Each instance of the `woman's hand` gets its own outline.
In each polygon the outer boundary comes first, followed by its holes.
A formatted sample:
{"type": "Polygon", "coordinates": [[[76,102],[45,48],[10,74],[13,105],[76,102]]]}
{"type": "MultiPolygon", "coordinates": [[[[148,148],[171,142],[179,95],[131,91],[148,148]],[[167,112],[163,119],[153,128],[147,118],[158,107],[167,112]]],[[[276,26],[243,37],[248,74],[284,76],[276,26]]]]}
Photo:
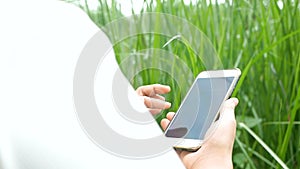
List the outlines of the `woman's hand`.
{"type": "Polygon", "coordinates": [[[159,113],[164,109],[167,109],[171,107],[171,103],[165,101],[165,98],[159,94],[165,94],[169,92],[171,90],[169,86],[158,84],[153,84],[151,85],[141,86],[136,89],[137,94],[143,99],[145,105],[153,115],[155,115],[159,113]]]}
{"type": "MultiPolygon", "coordinates": [[[[226,100],[220,113],[220,118],[212,125],[207,134],[204,142],[199,150],[195,152],[181,151],[176,151],[187,169],[198,169],[203,168],[212,169],[216,168],[229,169],[233,169],[232,158],[232,153],[235,136],[236,130],[236,122],[234,113],[234,109],[238,103],[238,99],[234,98],[226,100]]],[[[175,113],[172,112],[168,113],[166,118],[161,121],[161,127],[165,130],[168,125],[173,117],[175,113]]]]}

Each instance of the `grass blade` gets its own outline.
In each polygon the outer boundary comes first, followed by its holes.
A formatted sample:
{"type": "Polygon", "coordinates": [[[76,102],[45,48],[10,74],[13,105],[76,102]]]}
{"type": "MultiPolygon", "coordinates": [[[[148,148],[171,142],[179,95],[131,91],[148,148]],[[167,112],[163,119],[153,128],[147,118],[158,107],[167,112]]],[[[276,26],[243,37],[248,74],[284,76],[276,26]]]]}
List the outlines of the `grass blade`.
{"type": "Polygon", "coordinates": [[[260,145],[275,159],[280,165],[283,169],[288,169],[288,167],[286,165],[277,155],[262,139],[251,130],[248,126],[241,122],[237,124],[240,125],[238,126],[246,130],[260,145]]]}

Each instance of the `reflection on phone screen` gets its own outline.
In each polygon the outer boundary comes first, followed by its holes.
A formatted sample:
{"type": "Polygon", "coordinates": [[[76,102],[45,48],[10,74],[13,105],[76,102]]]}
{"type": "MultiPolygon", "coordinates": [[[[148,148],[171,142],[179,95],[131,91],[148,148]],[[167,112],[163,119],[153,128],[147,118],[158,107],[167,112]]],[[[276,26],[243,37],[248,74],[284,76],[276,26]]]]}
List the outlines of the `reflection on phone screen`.
{"type": "Polygon", "coordinates": [[[166,136],[171,137],[191,139],[198,139],[203,140],[206,132],[214,120],[225,97],[233,81],[234,77],[220,77],[216,78],[198,78],[190,90],[188,94],[173,120],[166,132],[166,136]]]}

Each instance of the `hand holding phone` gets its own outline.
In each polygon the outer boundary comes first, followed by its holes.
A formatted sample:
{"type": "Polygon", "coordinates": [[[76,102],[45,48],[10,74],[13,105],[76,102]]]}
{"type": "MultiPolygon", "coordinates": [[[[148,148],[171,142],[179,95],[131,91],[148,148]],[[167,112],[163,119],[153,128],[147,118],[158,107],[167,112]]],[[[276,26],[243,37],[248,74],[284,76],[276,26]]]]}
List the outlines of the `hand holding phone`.
{"type": "Polygon", "coordinates": [[[183,141],[173,146],[176,147],[174,148],[195,151],[200,148],[200,147],[204,141],[206,133],[216,119],[218,118],[219,112],[222,107],[223,102],[228,99],[233,91],[236,84],[241,74],[240,70],[236,68],[237,69],[223,70],[205,71],[200,73],[197,77],[189,91],[175,115],[173,119],[165,131],[165,135],[170,138],[183,138],[183,141]]]}
{"type": "MultiPolygon", "coordinates": [[[[213,168],[232,169],[233,167],[232,158],[232,154],[235,137],[236,128],[235,115],[234,110],[238,103],[238,98],[230,98],[225,101],[220,112],[220,118],[212,124],[219,126],[215,128],[215,129],[208,138],[206,138],[202,145],[200,149],[194,152],[185,151],[177,150],[177,153],[187,169],[198,168],[213,168]]],[[[165,130],[170,122],[173,118],[175,114],[174,112],[169,112],[166,116],[166,118],[162,119],[161,123],[161,127],[165,130]]]]}

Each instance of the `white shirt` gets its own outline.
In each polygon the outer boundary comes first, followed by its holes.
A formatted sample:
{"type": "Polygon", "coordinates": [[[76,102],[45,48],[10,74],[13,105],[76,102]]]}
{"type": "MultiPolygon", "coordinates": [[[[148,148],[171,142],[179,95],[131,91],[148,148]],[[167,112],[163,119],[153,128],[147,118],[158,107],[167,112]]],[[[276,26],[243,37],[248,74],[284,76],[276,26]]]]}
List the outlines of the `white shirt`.
{"type": "MultiPolygon", "coordinates": [[[[172,150],[155,157],[137,160],[119,157],[105,151],[92,142],[82,128],[76,115],[73,100],[73,79],[75,67],[81,52],[88,41],[99,29],[82,10],[73,5],[58,1],[8,1],[0,6],[1,17],[0,44],[1,48],[0,53],[0,169],[72,169],[121,168],[184,168],[176,153],[172,150]]],[[[115,131],[129,137],[146,138],[162,134],[155,121],[148,125],[137,125],[123,119],[115,110],[111,99],[107,99],[111,94],[110,82],[114,72],[119,67],[111,50],[102,67],[99,68],[95,81],[95,96],[100,108],[106,112],[103,116],[115,131]]],[[[133,89],[129,88],[129,97],[136,97],[133,89]]]]}

